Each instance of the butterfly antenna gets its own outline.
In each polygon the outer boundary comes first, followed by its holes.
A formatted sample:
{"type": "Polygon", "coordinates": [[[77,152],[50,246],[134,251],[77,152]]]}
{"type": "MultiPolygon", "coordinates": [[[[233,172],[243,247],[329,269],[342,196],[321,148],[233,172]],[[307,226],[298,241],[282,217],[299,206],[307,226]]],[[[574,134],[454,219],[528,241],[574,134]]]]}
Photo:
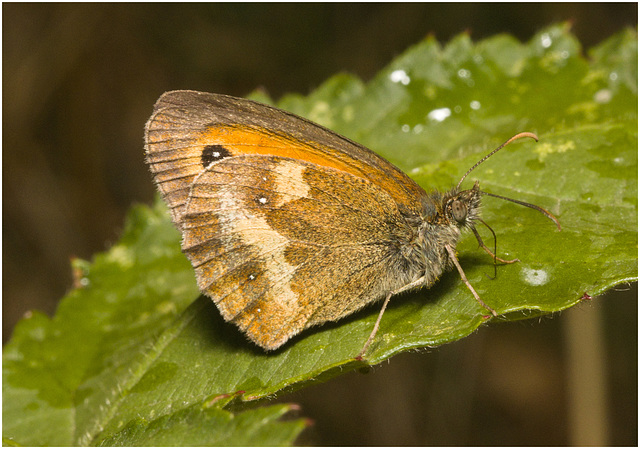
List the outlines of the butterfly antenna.
{"type": "Polygon", "coordinates": [[[480,194],[489,196],[501,199],[508,201],[527,207],[534,209],[540,212],[546,216],[556,224],[558,230],[561,230],[561,226],[558,219],[552,214],[543,208],[539,206],[533,204],[510,198],[495,194],[482,191],[480,191],[480,194]]]}
{"type": "Polygon", "coordinates": [[[457,191],[466,177],[477,167],[487,159],[507,145],[512,142],[521,138],[528,137],[532,138],[536,141],[538,141],[538,137],[536,134],[529,132],[524,132],[517,134],[509,139],[480,160],[466,172],[460,180],[456,187],[457,191]]]}
{"type": "MultiPolygon", "coordinates": [[[[510,143],[521,138],[529,137],[538,142],[538,137],[536,134],[529,132],[523,132],[517,134],[509,139],[480,160],[466,172],[457,185],[455,190],[459,189],[461,184],[464,180],[473,170],[490,157],[510,143]]],[[[546,216],[556,224],[558,230],[561,230],[561,226],[557,218],[552,214],[546,210],[536,205],[506,197],[490,193],[483,191],[479,191],[483,195],[490,196],[508,201],[527,207],[537,210],[546,216]]]]}

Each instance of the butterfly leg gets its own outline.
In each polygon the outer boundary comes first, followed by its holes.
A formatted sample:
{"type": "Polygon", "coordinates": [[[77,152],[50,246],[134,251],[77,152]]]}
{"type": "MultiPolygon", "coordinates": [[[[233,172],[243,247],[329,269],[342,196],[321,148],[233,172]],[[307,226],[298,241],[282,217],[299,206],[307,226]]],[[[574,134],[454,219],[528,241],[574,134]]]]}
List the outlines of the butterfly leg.
{"type": "MultiPolygon", "coordinates": [[[[501,258],[496,256],[484,243],[480,235],[474,226],[472,230],[478,242],[480,247],[488,253],[493,259],[498,261],[502,263],[509,264],[521,261],[517,258],[512,260],[505,260],[501,258]]],[[[493,234],[493,230],[487,226],[493,234]]],[[[486,225],[483,220],[482,223],[486,225]]],[[[495,239],[495,232],[494,237],[495,239]]]]}
{"type": "Polygon", "coordinates": [[[373,329],[359,354],[356,357],[356,359],[361,360],[364,354],[372,342],[378,330],[381,319],[384,312],[387,306],[392,295],[392,292],[389,292],[386,297],[373,329]]]}
{"type": "Polygon", "coordinates": [[[505,260],[501,258],[496,256],[490,249],[483,245],[480,246],[493,258],[499,262],[507,264],[511,264],[513,263],[520,262],[520,260],[519,259],[505,260]]]}
{"type": "MultiPolygon", "coordinates": [[[[355,358],[361,360],[377,334],[382,317],[391,297],[400,293],[422,286],[426,279],[422,277],[410,283],[395,291],[389,292],[386,297],[373,329],[359,354],[355,358]]],[[[444,245],[452,261],[456,267],[463,281],[469,289],[479,304],[489,311],[494,316],[498,316],[497,312],[483,301],[468,280],[463,270],[458,261],[454,250],[448,245],[444,245]]],[[[512,263],[519,260],[515,260],[514,261],[502,261],[507,263],[512,263]]],[[[485,246],[485,248],[493,257],[493,254],[485,246]]],[[[498,258],[501,261],[503,260],[498,258]]]]}
{"type": "Polygon", "coordinates": [[[377,333],[382,317],[391,297],[400,293],[419,287],[423,285],[425,281],[425,277],[424,276],[412,282],[395,291],[389,292],[386,297],[373,329],[370,335],[365,344],[360,352],[356,357],[356,359],[361,360],[363,356],[372,342],[374,338],[377,333]]]}
{"type": "Polygon", "coordinates": [[[455,252],[448,244],[445,244],[445,248],[449,254],[452,261],[456,267],[463,281],[472,293],[476,300],[486,309],[494,316],[498,316],[497,312],[489,306],[482,301],[478,294],[469,282],[457,259],[455,252]]]}

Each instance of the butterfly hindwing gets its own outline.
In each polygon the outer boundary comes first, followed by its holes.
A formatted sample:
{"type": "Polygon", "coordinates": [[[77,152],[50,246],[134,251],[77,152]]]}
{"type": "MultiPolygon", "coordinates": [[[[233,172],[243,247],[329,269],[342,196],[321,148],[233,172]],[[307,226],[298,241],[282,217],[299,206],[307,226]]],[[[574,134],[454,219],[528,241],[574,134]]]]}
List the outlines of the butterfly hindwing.
{"type": "Polygon", "coordinates": [[[383,296],[388,289],[407,282],[400,277],[379,274],[399,256],[396,250],[399,244],[411,238],[411,233],[392,198],[371,182],[337,170],[288,158],[252,155],[229,158],[213,164],[194,179],[183,215],[183,250],[194,265],[200,289],[212,297],[226,320],[235,322],[251,339],[263,347],[273,350],[306,327],[344,316],[383,296]]]}

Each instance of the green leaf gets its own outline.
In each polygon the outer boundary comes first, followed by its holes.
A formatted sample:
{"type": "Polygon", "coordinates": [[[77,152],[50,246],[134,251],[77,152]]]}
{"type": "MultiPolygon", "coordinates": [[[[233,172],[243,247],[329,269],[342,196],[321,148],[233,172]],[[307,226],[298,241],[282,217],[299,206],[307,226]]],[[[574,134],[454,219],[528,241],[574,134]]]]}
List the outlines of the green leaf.
{"type": "MultiPolygon", "coordinates": [[[[483,190],[540,205],[560,218],[562,231],[537,211],[485,196],[483,218],[495,229],[499,256],[520,259],[521,263],[499,266],[494,280],[492,259],[478,248],[473,235],[466,235],[458,246],[460,262],[468,278],[483,299],[502,315],[487,322],[514,320],[567,308],[579,302],[584,293],[595,296],[618,284],[637,279],[637,37],[634,31],[623,31],[591,51],[588,60],[564,24],[545,29],[524,45],[507,36],[497,36],[475,44],[463,34],[443,48],[431,37],[409,49],[367,85],[345,74],[332,78],[308,97],[288,95],[278,105],[316,121],[368,146],[402,168],[426,189],[449,189],[478,160],[517,131],[537,132],[541,142],[519,141],[502,150],[471,173],[464,186],[478,179],[483,190]]],[[[172,227],[163,203],[152,207],[138,206],[131,211],[121,242],[91,262],[73,261],[78,287],[63,299],[53,319],[36,312],[19,324],[3,353],[3,436],[7,445],[290,445],[308,422],[281,418],[292,405],[260,406],[258,399],[323,381],[349,370],[382,361],[405,350],[451,342],[470,334],[485,322],[484,312],[455,272],[446,273],[432,288],[393,298],[364,361],[354,360],[373,327],[380,306],[372,306],[343,320],[306,331],[279,350],[268,354],[248,342],[233,325],[224,322],[211,301],[198,294],[192,268],[179,249],[180,234],[172,227]]],[[[486,243],[492,242],[489,234],[482,230],[486,243]]]]}
{"type": "Polygon", "coordinates": [[[278,405],[250,410],[235,414],[216,408],[189,407],[176,412],[164,415],[152,421],[138,419],[131,422],[119,432],[100,442],[101,446],[139,446],[143,445],[156,446],[242,446],[246,447],[259,446],[273,446],[293,441],[304,425],[301,421],[296,422],[282,423],[277,421],[282,415],[290,410],[291,406],[280,404],[278,405]]]}

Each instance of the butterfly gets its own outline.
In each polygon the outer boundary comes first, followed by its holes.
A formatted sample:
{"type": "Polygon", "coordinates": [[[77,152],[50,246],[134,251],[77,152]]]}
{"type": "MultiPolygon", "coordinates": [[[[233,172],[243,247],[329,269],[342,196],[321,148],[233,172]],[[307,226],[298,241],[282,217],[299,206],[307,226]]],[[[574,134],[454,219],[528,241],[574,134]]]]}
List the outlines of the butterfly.
{"type": "Polygon", "coordinates": [[[199,289],[213,300],[225,320],[236,324],[249,339],[266,350],[275,350],[305,329],[347,316],[378,300],[385,302],[371,333],[358,357],[364,356],[376,333],[390,297],[406,291],[431,286],[446,271],[455,266],[476,300],[493,316],[498,314],[482,300],[466,278],[454,251],[463,230],[471,229],[481,246],[497,261],[515,263],[499,258],[483,243],[474,225],[482,221],[479,215],[482,194],[494,196],[539,210],[560,225],[555,216],[537,206],[481,191],[477,181],[471,189],[460,190],[461,183],[474,168],[511,141],[524,137],[538,138],[530,132],[514,136],[472,167],[454,188],[447,192],[426,191],[391,163],[356,142],[301,117],[255,101],[217,94],[188,91],[171,91],[161,95],[145,128],[146,161],[162,196],[169,207],[174,224],[182,234],[182,249],[194,268],[199,289]]]}

